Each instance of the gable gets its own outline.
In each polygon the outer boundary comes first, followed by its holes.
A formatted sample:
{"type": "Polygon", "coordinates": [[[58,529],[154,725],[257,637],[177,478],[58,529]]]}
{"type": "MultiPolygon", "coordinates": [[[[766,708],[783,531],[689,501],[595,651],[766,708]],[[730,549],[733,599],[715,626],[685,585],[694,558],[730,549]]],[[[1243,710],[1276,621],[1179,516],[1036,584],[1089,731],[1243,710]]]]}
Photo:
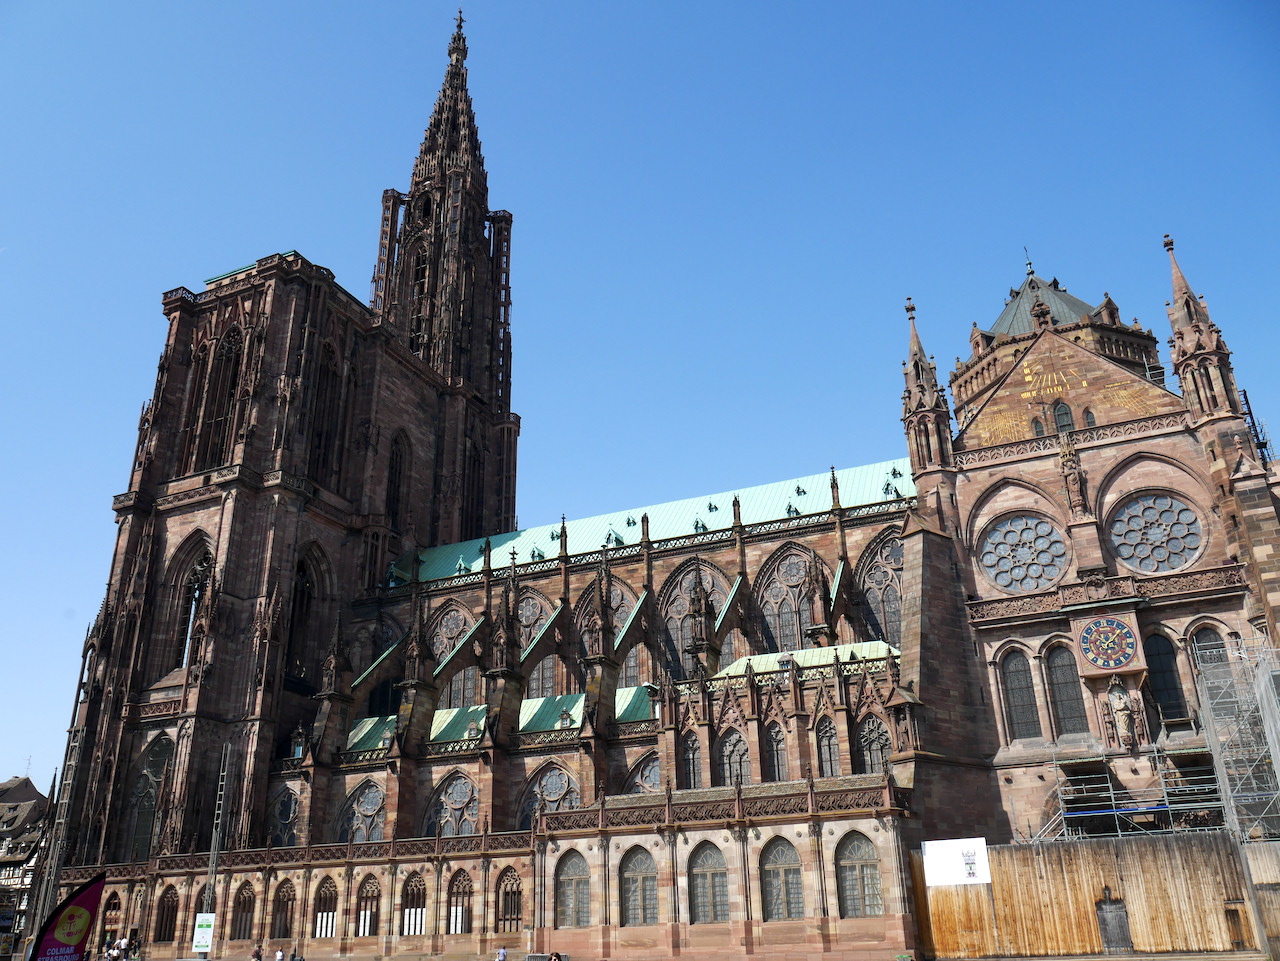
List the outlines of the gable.
{"type": "Polygon", "coordinates": [[[1019,442],[1036,436],[1033,420],[1039,419],[1046,435],[1055,433],[1053,406],[1061,400],[1071,408],[1075,429],[1086,428],[1085,411],[1091,412],[1097,426],[1186,410],[1179,396],[1047,329],[1028,347],[958,435],[955,448],[961,450],[1019,442]]]}

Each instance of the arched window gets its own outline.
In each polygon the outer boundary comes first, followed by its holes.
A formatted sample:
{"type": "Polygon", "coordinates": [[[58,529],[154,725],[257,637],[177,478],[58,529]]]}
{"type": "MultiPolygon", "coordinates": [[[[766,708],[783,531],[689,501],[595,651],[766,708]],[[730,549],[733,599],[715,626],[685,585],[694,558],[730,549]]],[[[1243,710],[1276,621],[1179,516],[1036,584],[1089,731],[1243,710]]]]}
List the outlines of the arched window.
{"type": "Polygon", "coordinates": [[[726,862],[721,851],[712,842],[704,842],[695,849],[688,862],[689,880],[690,916],[692,923],[720,923],[729,921],[726,862]]]}
{"type": "Polygon", "coordinates": [[[681,742],[682,752],[682,788],[693,789],[702,787],[700,748],[700,740],[696,732],[691,730],[684,735],[681,742]]]}
{"type": "Polygon", "coordinates": [[[326,876],[319,885],[314,900],[314,914],[313,937],[318,938],[335,938],[338,892],[336,884],[331,877],[326,876]]]}
{"type": "Polygon", "coordinates": [[[1143,646],[1148,669],[1147,689],[1159,712],[1162,721],[1185,719],[1188,715],[1177,664],[1176,650],[1168,638],[1159,634],[1153,634],[1144,639],[1143,646]]]}
{"type": "Polygon", "coordinates": [[[549,654],[540,659],[534,667],[529,676],[527,698],[537,698],[554,696],[555,690],[555,664],[557,656],[553,654],[549,654]]]}
{"type": "Polygon", "coordinates": [[[291,881],[286,879],[278,885],[272,907],[271,938],[277,940],[291,940],[293,936],[293,927],[292,922],[296,899],[295,888],[291,881]]]}
{"type": "Polygon", "coordinates": [[[521,931],[523,926],[522,899],[522,886],[519,876],[512,867],[506,867],[499,877],[496,894],[495,930],[499,933],[513,933],[521,931]]]}
{"type": "Polygon", "coordinates": [[[584,857],[576,851],[570,851],[557,862],[555,877],[555,922],[557,928],[584,927],[590,925],[590,877],[587,863],[584,857]]]}
{"type": "Polygon", "coordinates": [[[657,793],[662,790],[661,769],[657,755],[649,755],[640,762],[633,771],[628,780],[624,793],[636,794],[657,793]]]}
{"type": "Polygon", "coordinates": [[[350,841],[356,843],[383,840],[385,819],[385,794],[380,786],[371,782],[366,782],[349,798],[338,823],[338,841],[344,843],[350,841]]]}
{"type": "Polygon", "coordinates": [[[764,921],[804,918],[804,903],[799,856],[792,845],[783,838],[776,837],[766,845],[761,855],[761,887],[764,921]]]}
{"type": "Polygon", "coordinates": [[[438,835],[445,837],[476,834],[478,829],[478,816],[479,800],[474,784],[463,774],[455,774],[443,784],[431,806],[427,821],[423,827],[423,835],[429,837],[438,835]]]}
{"type": "Polygon", "coordinates": [[[658,923],[657,880],[657,869],[652,856],[643,847],[635,846],[620,861],[619,874],[619,893],[621,913],[621,922],[623,926],[650,925],[658,923]]]}
{"type": "Polygon", "coordinates": [[[1075,429],[1074,418],[1070,408],[1064,401],[1059,401],[1054,404],[1052,409],[1056,432],[1060,433],[1069,432],[1075,429]]]}
{"type": "Polygon", "coordinates": [[[397,435],[393,440],[389,457],[387,478],[386,509],[388,524],[393,530],[400,531],[403,527],[403,501],[406,458],[405,445],[401,437],[397,435]]]}
{"type": "Polygon", "coordinates": [[[619,686],[625,688],[637,687],[640,683],[640,676],[639,659],[640,646],[636,645],[630,649],[624,659],[619,686]]]}
{"type": "Polygon", "coordinates": [[[763,586],[758,599],[762,620],[760,626],[768,648],[772,651],[788,651],[810,646],[806,632],[811,623],[812,570],[810,558],[793,549],[777,565],[763,586]]]}
{"type": "Polygon", "coordinates": [[[200,412],[206,384],[209,351],[207,343],[199,346],[194,352],[187,388],[186,408],[183,420],[181,464],[180,471],[194,471],[194,454],[199,433],[200,412]]]}
{"type": "Polygon", "coordinates": [[[1086,408],[1083,413],[1083,420],[1086,428],[1091,428],[1096,426],[1096,419],[1094,414],[1091,409],[1086,408]]]}
{"type": "Polygon", "coordinates": [[[837,846],[835,855],[839,909],[841,918],[876,916],[883,915],[883,902],[879,859],[870,840],[860,833],[852,832],[845,836],[837,846]]]}
{"type": "Polygon", "coordinates": [[[341,388],[341,383],[336,352],[331,344],[324,344],[319,357],[314,385],[308,470],[310,479],[327,487],[338,462],[339,451],[341,388]]]}
{"type": "Polygon", "coordinates": [[[464,668],[454,673],[445,689],[442,707],[447,709],[472,706],[478,703],[477,694],[478,668],[473,665],[464,668]]]}
{"type": "Polygon", "coordinates": [[[210,372],[203,410],[195,467],[198,471],[220,466],[228,461],[230,452],[236,395],[243,352],[243,338],[239,329],[233,326],[221,337],[210,372]]]}
{"type": "Polygon", "coordinates": [[[1001,671],[1004,691],[1006,720],[1009,740],[1042,736],[1030,665],[1024,654],[1013,650],[1001,662],[1001,671]]]}
{"type": "Polygon", "coordinates": [[[775,722],[767,725],[765,733],[764,776],[765,781],[784,781],[788,779],[787,760],[787,748],[785,734],[780,725],[775,722]]]}
{"type": "Polygon", "coordinates": [[[407,879],[402,889],[401,906],[401,934],[408,937],[426,934],[427,908],[427,886],[420,873],[414,872],[407,879]]]}
{"type": "Polygon", "coordinates": [[[213,564],[212,554],[206,549],[191,567],[186,576],[182,585],[179,610],[178,633],[180,640],[180,656],[174,667],[188,667],[199,653],[196,633],[200,609],[205,600],[213,564]]]}
{"type": "Polygon", "coordinates": [[[887,760],[891,752],[891,745],[888,730],[882,721],[874,715],[868,715],[857,725],[857,774],[883,773],[887,765],[887,760]]]}
{"type": "Polygon", "coordinates": [[[540,799],[547,812],[577,808],[580,803],[580,795],[576,782],[560,767],[553,765],[544,769],[529,787],[522,803],[519,830],[528,830],[531,826],[540,799]]]}
{"type": "Polygon", "coordinates": [[[230,934],[231,940],[247,940],[253,937],[253,924],[256,900],[252,886],[246,881],[238,889],[234,899],[230,934]]]}
{"type": "Polygon", "coordinates": [[[717,745],[716,762],[717,786],[748,785],[752,783],[749,753],[746,742],[739,731],[730,728],[720,739],[717,745]]]}
{"type": "Polygon", "coordinates": [[[194,931],[194,927],[196,919],[196,915],[200,913],[217,913],[217,900],[216,895],[211,900],[210,905],[205,906],[205,897],[207,890],[207,885],[201,885],[191,906],[192,916],[189,930],[194,931]]]}
{"type": "Polygon", "coordinates": [[[902,541],[897,537],[891,537],[882,542],[876,549],[873,559],[862,576],[862,589],[865,602],[864,610],[869,634],[873,638],[882,640],[896,648],[901,642],[901,577],[904,553],[902,541]]]}
{"type": "Polygon", "coordinates": [[[673,675],[687,677],[692,676],[697,655],[692,648],[701,628],[701,641],[709,642],[711,633],[707,619],[714,623],[715,615],[722,609],[724,602],[724,591],[710,570],[697,564],[692,568],[677,574],[674,588],[668,588],[663,603],[663,622],[666,628],[665,640],[667,668],[673,675]],[[700,626],[699,617],[704,619],[700,626]]]}
{"type": "Polygon", "coordinates": [[[840,753],[836,728],[830,717],[825,716],[820,719],[815,727],[815,737],[817,744],[819,777],[832,777],[839,776],[841,772],[840,753]]]}
{"type": "Polygon", "coordinates": [[[170,943],[175,940],[177,919],[179,908],[179,897],[174,885],[169,885],[165,889],[158,902],[153,938],[153,941],[159,943],[170,943]]]}
{"type": "Polygon", "coordinates": [[[303,559],[298,562],[295,569],[295,577],[291,595],[291,605],[286,648],[286,672],[296,677],[302,677],[306,675],[314,625],[312,619],[317,591],[315,578],[309,564],[303,559]]]}
{"type": "Polygon", "coordinates": [[[1032,423],[1033,435],[1037,437],[1041,437],[1045,435],[1045,430],[1043,422],[1038,418],[1033,418],[1032,423]]]}
{"type": "Polygon", "coordinates": [[[126,858],[130,861],[146,861],[150,855],[155,825],[155,813],[160,790],[168,777],[174,752],[174,743],[167,735],[160,735],[149,746],[139,764],[139,773],[134,783],[129,808],[129,826],[126,858]]]}
{"type": "Polygon", "coordinates": [[[370,874],[361,883],[357,891],[356,914],[356,937],[369,937],[378,935],[379,904],[381,892],[379,882],[370,874]]]}
{"type": "Polygon", "coordinates": [[[1049,699],[1058,735],[1089,732],[1089,725],[1073,652],[1063,647],[1055,647],[1046,658],[1049,687],[1049,699]]]}
{"type": "Polygon", "coordinates": [[[296,832],[298,809],[298,796],[287,787],[272,799],[269,810],[269,838],[272,847],[288,847],[295,846],[297,842],[296,832]]]}

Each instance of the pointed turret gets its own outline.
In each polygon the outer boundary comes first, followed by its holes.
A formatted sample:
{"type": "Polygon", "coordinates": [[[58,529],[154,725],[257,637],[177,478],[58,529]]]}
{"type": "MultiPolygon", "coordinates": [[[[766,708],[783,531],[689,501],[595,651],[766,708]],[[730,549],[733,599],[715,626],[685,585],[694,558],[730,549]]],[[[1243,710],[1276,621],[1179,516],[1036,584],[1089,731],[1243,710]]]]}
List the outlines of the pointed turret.
{"type": "Polygon", "coordinates": [[[1166,233],[1163,244],[1170,257],[1173,292],[1173,300],[1166,305],[1173,333],[1170,343],[1174,370],[1178,377],[1186,405],[1196,419],[1221,414],[1238,414],[1241,410],[1228,348],[1219,329],[1211,320],[1205,303],[1194,295],[1176,260],[1173,239],[1166,233]]]}
{"type": "Polygon", "coordinates": [[[1166,304],[1171,325],[1175,332],[1180,328],[1196,324],[1208,324],[1209,320],[1207,308],[1193,293],[1176,259],[1174,251],[1174,241],[1169,234],[1164,234],[1163,245],[1170,258],[1173,294],[1172,300],[1166,304]]]}
{"type": "Polygon", "coordinates": [[[915,324],[915,306],[909,297],[905,309],[908,315],[910,331],[909,357],[903,366],[906,387],[903,397],[903,420],[908,438],[913,474],[951,464],[951,428],[950,411],[944,395],[938,384],[935,365],[925,352],[915,324]]]}

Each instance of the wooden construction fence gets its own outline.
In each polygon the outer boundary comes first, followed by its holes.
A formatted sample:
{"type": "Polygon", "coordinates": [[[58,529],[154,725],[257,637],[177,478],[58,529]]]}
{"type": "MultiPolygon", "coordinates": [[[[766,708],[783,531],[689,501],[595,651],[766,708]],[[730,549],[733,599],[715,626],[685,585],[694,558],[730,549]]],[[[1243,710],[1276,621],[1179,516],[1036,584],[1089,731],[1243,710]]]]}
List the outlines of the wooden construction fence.
{"type": "Polygon", "coordinates": [[[1257,951],[1254,923],[1238,846],[1224,831],[1065,841],[989,847],[988,852],[992,880],[990,884],[925,887],[921,853],[912,853],[912,866],[923,950],[934,958],[965,958],[1100,955],[1106,953],[1100,928],[1098,903],[1108,886],[1113,899],[1123,901],[1134,953],[1257,951]]]}
{"type": "Polygon", "coordinates": [[[1280,958],[1280,841],[1252,842],[1244,846],[1254,888],[1259,915],[1269,943],[1269,951],[1272,958],[1280,958]]]}

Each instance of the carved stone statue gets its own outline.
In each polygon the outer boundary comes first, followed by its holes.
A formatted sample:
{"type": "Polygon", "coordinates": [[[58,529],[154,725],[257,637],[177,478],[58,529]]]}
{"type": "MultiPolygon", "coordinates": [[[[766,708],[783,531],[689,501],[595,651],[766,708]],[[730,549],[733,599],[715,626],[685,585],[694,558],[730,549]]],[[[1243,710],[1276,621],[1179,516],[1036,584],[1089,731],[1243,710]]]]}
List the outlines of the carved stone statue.
{"type": "Polygon", "coordinates": [[[1114,719],[1117,738],[1122,747],[1128,748],[1133,746],[1135,738],[1135,723],[1132,703],[1128,694],[1118,676],[1113,675],[1108,688],[1108,699],[1114,719]]]}

